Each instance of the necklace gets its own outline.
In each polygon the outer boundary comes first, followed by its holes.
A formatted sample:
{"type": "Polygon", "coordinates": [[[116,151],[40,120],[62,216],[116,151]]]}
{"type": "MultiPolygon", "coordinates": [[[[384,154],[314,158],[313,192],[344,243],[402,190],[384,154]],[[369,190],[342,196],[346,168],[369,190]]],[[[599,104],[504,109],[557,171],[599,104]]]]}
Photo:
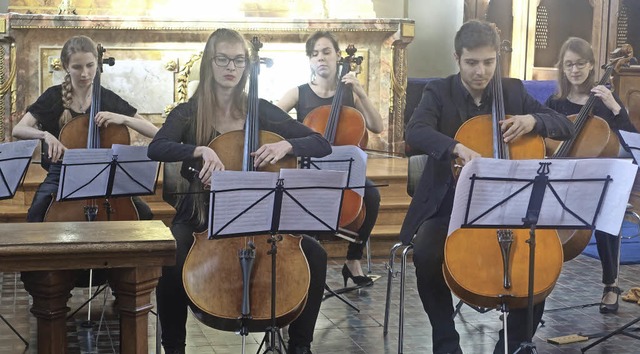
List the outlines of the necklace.
{"type": "Polygon", "coordinates": [[[72,108],[78,108],[77,112],[84,112],[90,107],[91,103],[91,90],[88,90],[87,94],[85,96],[82,100],[78,98],[78,97],[74,95],[73,97],[72,108]]]}

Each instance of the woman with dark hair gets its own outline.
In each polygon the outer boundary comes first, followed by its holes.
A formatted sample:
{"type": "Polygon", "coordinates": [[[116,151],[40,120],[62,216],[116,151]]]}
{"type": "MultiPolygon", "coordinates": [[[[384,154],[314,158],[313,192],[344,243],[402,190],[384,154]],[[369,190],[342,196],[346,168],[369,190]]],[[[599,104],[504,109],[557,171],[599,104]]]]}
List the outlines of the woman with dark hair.
{"type": "MultiPolygon", "coordinates": [[[[27,215],[27,222],[42,222],[54,195],[57,193],[61,169],[60,160],[66,148],[58,139],[61,128],[72,119],[78,116],[88,114],[91,107],[93,82],[98,66],[97,44],[87,36],[75,36],[66,41],[61,51],[60,59],[66,74],[63,84],[50,87],[28,108],[25,114],[12,131],[13,137],[21,139],[40,139],[45,143],[46,153],[52,164],[47,166],[48,172],[46,178],[37,190],[27,215]]],[[[148,137],[153,137],[158,130],[153,124],[137,114],[137,110],[112,91],[101,86],[101,104],[95,117],[96,124],[101,127],[111,124],[124,125],[148,137]]],[[[153,215],[147,205],[135,196],[133,200],[139,215],[140,219],[151,219],[153,215]]]]}
{"type": "MultiPolygon", "coordinates": [[[[594,53],[591,46],[586,40],[572,36],[562,45],[556,66],[558,74],[558,85],[557,92],[547,100],[546,105],[558,112],[567,115],[578,114],[592,94],[597,98],[592,109],[592,114],[605,120],[612,131],[616,133],[621,130],[636,132],[635,128],[630,121],[628,114],[619,97],[604,85],[596,85],[594,53]]],[[[603,296],[598,310],[602,313],[616,313],[618,309],[618,303],[620,292],[618,285],[618,265],[619,241],[618,236],[596,230],[595,235],[598,253],[601,261],[602,269],[602,281],[604,285],[603,296]]]]}
{"type": "MultiPolygon", "coordinates": [[[[175,107],[168,116],[165,123],[149,146],[148,154],[151,159],[167,162],[182,161],[181,175],[189,182],[189,191],[200,192],[209,182],[212,172],[226,169],[215,151],[207,146],[212,139],[223,133],[243,129],[246,120],[247,104],[246,83],[250,72],[249,51],[245,40],[238,32],[227,29],[218,29],[208,38],[201,61],[199,85],[190,100],[175,107]],[[200,171],[195,176],[188,168],[200,171]]],[[[157,289],[157,302],[162,330],[162,343],[166,353],[184,353],[186,344],[186,331],[187,309],[189,302],[182,280],[182,272],[186,257],[194,241],[193,233],[203,231],[207,228],[208,214],[208,194],[183,194],[178,202],[176,215],[172,223],[171,230],[177,244],[176,266],[164,267],[157,289]]],[[[276,162],[288,154],[299,156],[321,157],[330,153],[330,146],[324,138],[298,122],[290,119],[288,115],[277,107],[264,100],[259,100],[260,129],[279,134],[286,139],[275,143],[265,144],[252,153],[256,167],[276,162]]],[[[289,353],[311,353],[310,347],[324,289],[327,257],[326,253],[318,242],[309,237],[304,237],[301,245],[308,262],[311,276],[307,302],[301,315],[289,325],[289,353]]]]}
{"type": "MultiPolygon", "coordinates": [[[[311,77],[309,82],[289,90],[276,104],[287,112],[295,107],[298,121],[302,122],[309,112],[318,107],[326,105],[331,105],[335,95],[339,80],[346,84],[344,94],[343,105],[355,108],[363,114],[367,129],[374,133],[380,133],[383,129],[383,122],[380,114],[373,105],[353,72],[348,73],[339,79],[338,62],[340,58],[339,44],[332,33],[325,31],[318,31],[309,37],[306,42],[306,53],[309,59],[311,70],[311,77]]],[[[377,219],[380,201],[380,195],[378,189],[373,186],[373,182],[367,179],[365,185],[370,187],[365,188],[363,199],[366,213],[363,223],[357,231],[361,243],[349,243],[345,263],[342,270],[345,287],[349,278],[358,286],[364,286],[372,284],[372,279],[364,275],[360,262],[363,256],[363,250],[377,219]]]]}

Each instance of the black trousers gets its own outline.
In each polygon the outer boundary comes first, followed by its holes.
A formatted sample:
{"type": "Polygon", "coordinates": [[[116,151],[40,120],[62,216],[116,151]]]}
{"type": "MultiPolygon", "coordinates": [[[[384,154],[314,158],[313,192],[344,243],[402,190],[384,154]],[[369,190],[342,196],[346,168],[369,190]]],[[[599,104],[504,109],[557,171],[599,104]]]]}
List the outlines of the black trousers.
{"type": "MultiPolygon", "coordinates": [[[[193,225],[184,223],[174,223],[171,228],[172,233],[176,240],[177,248],[175,266],[163,267],[162,274],[156,290],[157,305],[162,331],[162,344],[166,350],[172,350],[184,348],[186,344],[186,332],[187,310],[189,304],[182,280],[182,271],[186,257],[193,243],[192,233],[196,230],[193,225]]],[[[288,326],[289,345],[298,346],[310,346],[324,291],[327,265],[327,254],[320,244],[314,239],[308,236],[303,236],[302,249],[307,259],[310,270],[310,284],[307,301],[304,309],[299,317],[288,326]]]]}
{"type": "Polygon", "coordinates": [[[365,188],[363,199],[364,206],[366,210],[365,218],[362,225],[358,231],[359,239],[363,242],[359,243],[349,242],[346,258],[348,260],[362,260],[364,247],[370,236],[377,219],[380,205],[380,194],[378,189],[371,180],[366,179],[365,186],[369,186],[369,188],[365,188]]]}
{"type": "MultiPolygon", "coordinates": [[[[452,207],[453,191],[450,191],[441,206],[438,214],[424,222],[418,229],[414,239],[413,259],[416,270],[417,284],[418,291],[424,308],[429,318],[432,328],[433,353],[437,354],[450,353],[460,353],[459,341],[460,337],[456,330],[453,317],[454,311],[452,295],[444,279],[442,268],[444,257],[444,246],[447,235],[449,220],[452,207]]],[[[509,353],[512,353],[518,348],[519,344],[527,340],[527,308],[510,310],[507,320],[508,342],[509,353]]],[[[544,309],[544,301],[534,306],[533,320],[534,332],[540,322],[544,309]]],[[[494,354],[504,354],[503,330],[501,330],[499,340],[494,350],[494,354]]]]}
{"type": "Polygon", "coordinates": [[[595,232],[596,244],[602,268],[602,284],[613,284],[617,278],[618,267],[619,241],[618,236],[609,234],[601,231],[596,230],[595,232]]]}

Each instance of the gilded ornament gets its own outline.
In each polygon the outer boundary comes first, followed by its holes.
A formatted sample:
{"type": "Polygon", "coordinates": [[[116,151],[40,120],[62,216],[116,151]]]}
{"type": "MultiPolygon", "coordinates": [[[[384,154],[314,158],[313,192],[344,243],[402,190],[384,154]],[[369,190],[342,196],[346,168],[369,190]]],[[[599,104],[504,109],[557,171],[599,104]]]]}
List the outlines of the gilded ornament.
{"type": "Polygon", "coordinates": [[[50,64],[50,69],[53,71],[59,71],[63,69],[62,63],[60,59],[61,58],[52,58],[50,64]]]}

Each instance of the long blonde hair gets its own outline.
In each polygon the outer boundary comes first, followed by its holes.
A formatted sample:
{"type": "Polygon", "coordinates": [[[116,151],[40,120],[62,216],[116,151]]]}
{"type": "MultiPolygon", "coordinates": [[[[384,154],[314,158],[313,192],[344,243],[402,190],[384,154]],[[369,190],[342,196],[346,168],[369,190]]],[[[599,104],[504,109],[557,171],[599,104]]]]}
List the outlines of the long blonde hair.
{"type": "Polygon", "coordinates": [[[59,120],[59,127],[63,126],[72,119],[72,115],[70,111],[73,100],[73,88],[70,75],[68,69],[70,58],[73,54],[80,53],[92,53],[97,61],[98,56],[96,43],[90,38],[86,36],[80,35],[72,37],[66,41],[61,51],[60,57],[63,67],[67,73],[62,84],[62,99],[64,110],[59,120]]]}
{"type": "MultiPolygon", "coordinates": [[[[246,116],[247,97],[245,88],[251,68],[247,43],[242,34],[230,29],[222,28],[213,32],[207,40],[200,65],[200,80],[192,98],[197,100],[197,110],[195,124],[195,140],[197,146],[207,146],[217,134],[215,124],[214,113],[219,106],[214,89],[215,82],[213,72],[212,63],[216,54],[215,49],[218,42],[234,43],[242,43],[245,51],[245,56],[247,63],[239,82],[234,91],[232,104],[236,110],[246,116]]],[[[193,199],[193,211],[199,223],[204,224],[208,215],[208,210],[205,205],[209,198],[208,194],[195,194],[193,199]]],[[[203,185],[197,177],[189,185],[189,192],[203,191],[203,185]]]]}

